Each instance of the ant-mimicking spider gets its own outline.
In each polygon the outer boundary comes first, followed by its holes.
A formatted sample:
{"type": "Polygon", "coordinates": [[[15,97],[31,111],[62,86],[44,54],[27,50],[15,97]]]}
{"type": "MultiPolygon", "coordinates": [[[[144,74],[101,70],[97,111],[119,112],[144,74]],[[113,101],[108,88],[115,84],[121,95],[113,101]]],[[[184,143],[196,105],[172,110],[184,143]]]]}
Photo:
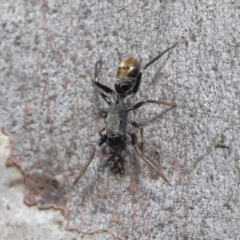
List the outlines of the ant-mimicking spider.
{"type": "MultiPolygon", "coordinates": [[[[155,170],[163,179],[168,185],[172,185],[170,183],[161,171],[157,168],[155,164],[153,163],[142,154],[138,147],[138,140],[136,134],[126,131],[127,125],[128,123],[134,127],[138,128],[141,132],[141,137],[143,140],[143,127],[137,122],[128,120],[128,113],[139,108],[144,104],[149,103],[161,104],[172,107],[169,109],[176,107],[176,103],[168,103],[163,101],[147,99],[148,100],[141,101],[131,106],[128,101],[124,101],[125,98],[135,94],[140,87],[142,75],[146,68],[156,61],[167,52],[175,47],[178,43],[175,43],[157,56],[148,63],[141,69],[141,66],[139,62],[136,58],[130,57],[123,59],[118,66],[117,77],[118,79],[115,84],[115,91],[108,87],[102,84],[98,80],[98,74],[101,64],[101,60],[96,61],[93,81],[96,86],[98,91],[101,96],[110,107],[105,121],[105,127],[99,132],[101,137],[94,146],[87,162],[84,166],[75,180],[72,186],[76,184],[83,175],[93,159],[97,147],[106,143],[121,157],[125,149],[127,141],[127,134],[131,137],[131,141],[135,151],[139,157],[155,170]],[[105,94],[108,94],[112,96],[114,100],[113,101],[105,94]],[[102,134],[105,129],[106,134],[102,134]]],[[[116,166],[121,165],[119,157],[115,163],[116,166]]]]}

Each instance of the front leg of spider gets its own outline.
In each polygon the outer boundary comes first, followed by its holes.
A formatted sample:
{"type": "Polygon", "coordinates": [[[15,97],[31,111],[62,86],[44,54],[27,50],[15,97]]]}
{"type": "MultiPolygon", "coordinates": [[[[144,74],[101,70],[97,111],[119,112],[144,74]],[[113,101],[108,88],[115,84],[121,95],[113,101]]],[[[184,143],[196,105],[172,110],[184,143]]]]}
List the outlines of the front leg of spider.
{"type": "Polygon", "coordinates": [[[132,91],[132,94],[136,94],[140,86],[141,82],[142,75],[145,70],[156,61],[160,58],[166,53],[172,49],[176,47],[177,43],[177,42],[175,43],[171,46],[162,52],[157,56],[149,62],[142,68],[138,74],[135,85],[132,91]]]}
{"type": "Polygon", "coordinates": [[[108,94],[110,94],[115,97],[116,95],[116,93],[110,88],[105,85],[101,84],[98,80],[98,74],[100,70],[102,65],[102,61],[100,60],[98,60],[95,65],[94,76],[95,74],[93,81],[95,85],[103,91],[108,94]]]}
{"type": "Polygon", "coordinates": [[[80,179],[85,172],[91,162],[92,161],[97,147],[102,145],[102,144],[106,143],[107,139],[107,135],[102,135],[102,137],[101,137],[93,148],[93,149],[90,155],[88,160],[82,169],[78,176],[75,180],[73,184],[72,185],[73,188],[80,179]]]}
{"type": "Polygon", "coordinates": [[[137,154],[141,159],[155,170],[169,186],[171,186],[170,182],[168,180],[160,170],[149,160],[142,154],[138,147],[138,141],[137,136],[133,133],[129,132],[127,133],[131,136],[132,140],[132,144],[134,147],[134,149],[137,154]]]}
{"type": "Polygon", "coordinates": [[[94,85],[96,86],[98,91],[101,96],[106,102],[109,106],[110,104],[111,106],[112,102],[107,96],[105,93],[107,93],[111,95],[115,98],[116,94],[112,89],[104,85],[99,82],[98,81],[98,74],[101,68],[102,64],[101,60],[99,60],[95,63],[94,78],[90,72],[89,73],[90,76],[94,85]]]}

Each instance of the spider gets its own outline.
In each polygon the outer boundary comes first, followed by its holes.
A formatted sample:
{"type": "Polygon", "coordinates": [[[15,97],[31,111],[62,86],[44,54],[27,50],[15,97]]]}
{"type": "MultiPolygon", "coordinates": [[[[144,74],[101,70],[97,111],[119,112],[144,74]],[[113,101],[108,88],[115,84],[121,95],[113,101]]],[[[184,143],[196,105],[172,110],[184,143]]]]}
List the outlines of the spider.
{"type": "Polygon", "coordinates": [[[96,61],[93,81],[96,86],[98,91],[101,96],[109,106],[104,128],[100,132],[100,138],[94,146],[86,163],[75,180],[72,186],[76,184],[83,175],[93,159],[96,149],[100,146],[106,143],[114,150],[116,156],[114,166],[122,165],[121,158],[127,145],[127,134],[131,137],[131,142],[136,153],[141,159],[155,170],[169,186],[170,184],[168,180],[155,164],[145,157],[139,149],[138,144],[138,140],[136,134],[126,130],[128,124],[139,129],[141,132],[141,137],[143,140],[143,129],[139,123],[128,120],[128,113],[139,108],[143,105],[147,103],[163,104],[172,108],[176,107],[176,103],[168,103],[163,101],[147,99],[136,103],[137,104],[131,105],[126,99],[137,92],[140,86],[143,72],[163,55],[167,52],[175,47],[178,43],[175,43],[153,59],[142,68],[138,60],[133,57],[129,57],[122,60],[118,66],[117,77],[118,78],[115,84],[115,91],[105,85],[101,84],[98,80],[98,73],[101,66],[101,61],[96,61]],[[104,132],[105,130],[105,134],[101,134],[104,132]]]}

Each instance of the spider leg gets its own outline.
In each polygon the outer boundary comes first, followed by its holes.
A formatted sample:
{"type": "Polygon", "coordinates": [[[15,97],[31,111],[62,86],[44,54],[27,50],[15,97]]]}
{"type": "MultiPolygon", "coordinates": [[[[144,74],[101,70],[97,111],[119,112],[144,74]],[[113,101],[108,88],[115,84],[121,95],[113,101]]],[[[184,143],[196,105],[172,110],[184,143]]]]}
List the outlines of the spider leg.
{"type": "Polygon", "coordinates": [[[102,62],[103,61],[99,60],[95,63],[94,78],[91,77],[94,84],[97,86],[100,94],[104,99],[104,101],[106,97],[107,99],[107,96],[102,92],[108,93],[106,94],[111,94],[115,99],[116,94],[113,90],[105,85],[104,85],[99,82],[98,81],[98,74],[100,71],[102,66],[102,62]],[[102,91],[99,90],[100,88],[102,91]]]}
{"type": "Polygon", "coordinates": [[[135,110],[139,108],[144,104],[149,103],[153,103],[161,105],[162,104],[167,106],[171,106],[169,107],[173,108],[177,106],[175,103],[168,103],[160,100],[156,100],[146,99],[148,100],[141,101],[132,106],[128,107],[128,111],[135,110]]]}
{"type": "Polygon", "coordinates": [[[103,144],[107,141],[107,135],[103,135],[98,141],[93,148],[88,160],[84,166],[81,170],[78,176],[75,180],[73,184],[72,183],[72,188],[74,187],[81,177],[82,177],[86,170],[89,165],[93,159],[95,152],[97,147],[103,144]]]}
{"type": "Polygon", "coordinates": [[[160,170],[149,160],[142,154],[137,145],[138,144],[138,140],[136,135],[133,133],[129,132],[127,133],[131,136],[132,140],[132,145],[133,145],[136,152],[138,156],[156,171],[162,178],[167,184],[171,186],[170,182],[168,180],[160,170]]]}
{"type": "MultiPolygon", "coordinates": [[[[111,105],[112,102],[103,91],[100,90],[99,87],[96,87],[96,88],[98,92],[101,96],[106,102],[108,105],[111,105]]],[[[97,86],[98,85],[96,84],[101,85],[98,81],[97,83],[97,78],[92,76],[91,72],[89,70],[88,73],[90,76],[93,84],[97,86]]],[[[107,88],[109,87],[104,86],[107,88]]]]}
{"type": "Polygon", "coordinates": [[[148,67],[156,61],[162,56],[170,50],[174,48],[175,46],[176,48],[177,42],[175,43],[164,51],[162,52],[148,63],[141,69],[139,73],[137,78],[136,83],[132,91],[132,94],[136,94],[136,93],[138,90],[141,83],[141,78],[143,73],[147,68],[148,67]]]}
{"type": "Polygon", "coordinates": [[[99,131],[99,134],[102,138],[103,134],[102,133],[105,129],[105,127],[103,128],[99,131]]]}
{"type": "Polygon", "coordinates": [[[128,120],[128,123],[132,125],[134,127],[138,128],[140,130],[141,138],[141,143],[142,145],[144,141],[143,130],[143,126],[142,128],[141,124],[137,123],[139,122],[128,120]]]}
{"type": "Polygon", "coordinates": [[[144,71],[145,70],[147,70],[145,69],[156,61],[162,56],[170,50],[175,47],[176,47],[177,43],[176,41],[174,44],[162,52],[148,63],[141,69],[142,74],[144,71]]]}

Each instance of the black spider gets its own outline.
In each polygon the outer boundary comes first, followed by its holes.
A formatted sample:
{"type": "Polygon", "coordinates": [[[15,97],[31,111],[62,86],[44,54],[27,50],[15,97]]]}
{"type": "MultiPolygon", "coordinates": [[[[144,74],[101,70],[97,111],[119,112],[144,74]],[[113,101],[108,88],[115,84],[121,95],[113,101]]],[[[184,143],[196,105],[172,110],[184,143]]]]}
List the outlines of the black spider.
{"type": "Polygon", "coordinates": [[[143,73],[146,69],[149,66],[157,60],[164,54],[176,46],[177,42],[161,53],[142,68],[139,62],[136,58],[130,57],[126,58],[119,63],[117,74],[118,79],[115,84],[115,91],[108,87],[98,82],[98,73],[101,66],[101,61],[97,61],[95,65],[95,71],[93,81],[97,88],[99,93],[109,106],[108,112],[105,121],[105,127],[100,132],[101,137],[94,146],[87,162],[82,169],[80,173],[73,183],[73,187],[82,176],[93,159],[97,147],[105,143],[107,143],[115,152],[114,156],[111,156],[107,159],[114,159],[113,168],[123,164],[121,158],[122,154],[126,147],[127,141],[127,134],[131,137],[131,141],[137,155],[150,166],[170,185],[170,183],[160,170],[149,160],[142,154],[138,147],[138,141],[137,137],[134,133],[126,131],[126,128],[128,123],[137,128],[141,131],[141,137],[143,140],[143,129],[139,123],[128,120],[128,113],[133,110],[136,110],[144,104],[149,103],[163,104],[172,107],[170,108],[176,107],[176,104],[164,102],[165,101],[146,99],[148,100],[141,101],[133,105],[130,105],[129,101],[125,101],[126,97],[129,97],[137,92],[141,83],[141,78],[143,73]],[[115,100],[111,100],[106,94],[110,95],[115,100]],[[104,130],[106,134],[102,134],[104,130]]]}

